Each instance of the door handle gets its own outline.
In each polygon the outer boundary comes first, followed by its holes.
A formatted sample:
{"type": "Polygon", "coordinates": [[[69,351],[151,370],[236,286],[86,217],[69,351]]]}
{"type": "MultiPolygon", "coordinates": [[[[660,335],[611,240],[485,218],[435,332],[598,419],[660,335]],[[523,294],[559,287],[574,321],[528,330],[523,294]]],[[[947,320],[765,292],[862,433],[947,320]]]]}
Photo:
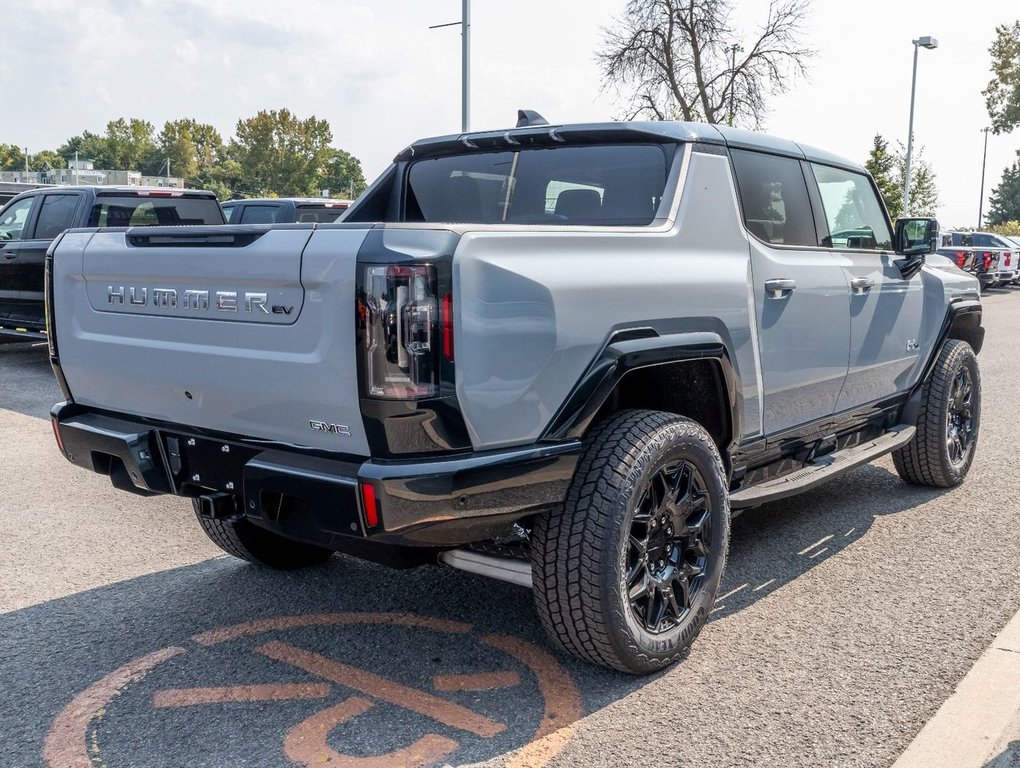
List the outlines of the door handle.
{"type": "Polygon", "coordinates": [[[862,295],[868,293],[874,285],[874,280],[867,278],[854,278],[849,282],[853,293],[857,295],[862,295]]]}
{"type": "Polygon", "coordinates": [[[9,260],[14,260],[17,256],[17,252],[3,252],[4,259],[9,260]]]}
{"type": "Polygon", "coordinates": [[[796,287],[796,282],[792,279],[771,279],[764,282],[767,297],[774,299],[781,299],[789,297],[796,287]]]}

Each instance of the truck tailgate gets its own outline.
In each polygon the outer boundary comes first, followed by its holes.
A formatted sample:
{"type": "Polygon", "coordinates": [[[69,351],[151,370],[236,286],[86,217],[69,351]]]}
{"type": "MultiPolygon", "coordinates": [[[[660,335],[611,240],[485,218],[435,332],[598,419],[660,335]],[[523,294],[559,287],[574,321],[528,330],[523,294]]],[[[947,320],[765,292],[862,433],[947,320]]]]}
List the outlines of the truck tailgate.
{"type": "Polygon", "coordinates": [[[148,229],[68,233],[54,251],[53,278],[54,327],[61,367],[75,402],[88,406],[234,435],[363,456],[369,452],[359,411],[354,322],[355,264],[367,228],[313,230],[309,228],[206,227],[175,231],[148,229]]]}

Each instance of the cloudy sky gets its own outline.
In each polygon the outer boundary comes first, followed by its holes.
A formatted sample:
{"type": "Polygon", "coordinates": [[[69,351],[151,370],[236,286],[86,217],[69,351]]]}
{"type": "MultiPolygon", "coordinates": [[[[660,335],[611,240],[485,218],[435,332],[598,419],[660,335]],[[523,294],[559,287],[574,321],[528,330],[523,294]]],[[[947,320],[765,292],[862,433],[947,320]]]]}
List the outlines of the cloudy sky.
{"type": "MultiPolygon", "coordinates": [[[[107,121],[122,116],[144,118],[159,127],[165,120],[188,116],[214,125],[228,138],[238,118],[285,106],[303,118],[312,114],[330,121],[337,145],[359,156],[369,179],[381,172],[395,153],[417,138],[460,130],[460,35],[457,27],[429,31],[428,25],[460,20],[459,0],[2,0],[3,22],[0,141],[38,149],[53,148],[83,129],[101,133],[107,121]]],[[[941,192],[940,220],[946,225],[973,225],[977,220],[985,110],[980,92],[989,80],[988,48],[996,26],[1020,16],[1003,0],[971,0],[967,3],[815,0],[808,26],[808,43],[818,50],[807,79],[793,83],[790,93],[772,101],[766,129],[863,162],[875,133],[906,141],[913,39],[924,34],[939,38],[940,48],[920,51],[915,137],[936,172],[941,192]]],[[[602,120],[620,116],[622,104],[612,93],[603,92],[593,55],[605,26],[622,11],[626,0],[474,0],[472,7],[472,129],[512,126],[518,107],[534,108],[554,122],[602,120]]],[[[986,196],[1020,147],[1019,132],[989,138],[986,196]]],[[[750,24],[767,10],[768,0],[738,0],[740,18],[750,24]]]]}

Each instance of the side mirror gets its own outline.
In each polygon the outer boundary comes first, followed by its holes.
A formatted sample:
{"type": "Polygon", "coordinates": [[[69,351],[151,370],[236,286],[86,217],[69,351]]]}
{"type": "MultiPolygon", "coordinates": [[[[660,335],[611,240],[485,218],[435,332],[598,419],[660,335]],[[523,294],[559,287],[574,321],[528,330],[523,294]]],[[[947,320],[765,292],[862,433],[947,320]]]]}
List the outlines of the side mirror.
{"type": "Polygon", "coordinates": [[[894,240],[894,253],[906,257],[895,262],[904,280],[908,280],[915,276],[924,265],[926,254],[937,252],[939,226],[937,220],[930,218],[902,218],[896,220],[894,240]]]}
{"type": "Polygon", "coordinates": [[[895,229],[894,249],[896,254],[909,257],[918,256],[936,252],[938,244],[939,225],[937,220],[932,218],[901,218],[896,220],[895,229]]]}

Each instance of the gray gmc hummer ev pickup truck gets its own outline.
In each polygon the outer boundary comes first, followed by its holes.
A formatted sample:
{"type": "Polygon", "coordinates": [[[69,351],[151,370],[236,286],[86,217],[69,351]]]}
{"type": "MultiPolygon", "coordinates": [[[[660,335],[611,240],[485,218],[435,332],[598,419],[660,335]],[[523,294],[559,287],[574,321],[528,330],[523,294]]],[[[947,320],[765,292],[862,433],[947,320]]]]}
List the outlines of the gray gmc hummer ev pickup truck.
{"type": "Polygon", "coordinates": [[[191,497],[201,526],[216,544],[239,558],[283,568],[315,563],[338,551],[401,567],[438,562],[531,586],[543,626],[571,654],[618,670],[645,673],[677,661],[707,621],[726,561],[731,512],[800,492],[891,451],[899,474],[909,483],[948,488],[962,482],[974,458],[980,415],[979,352],[983,338],[977,280],[934,252],[937,223],[929,218],[890,222],[874,184],[860,165],[796,143],[718,126],[663,122],[548,126],[526,116],[515,129],[422,140],[405,149],[338,223],[170,228],[90,228],[66,232],[48,255],[51,360],[66,399],[51,412],[57,443],[69,461],[99,473],[127,492],[191,497]]]}

